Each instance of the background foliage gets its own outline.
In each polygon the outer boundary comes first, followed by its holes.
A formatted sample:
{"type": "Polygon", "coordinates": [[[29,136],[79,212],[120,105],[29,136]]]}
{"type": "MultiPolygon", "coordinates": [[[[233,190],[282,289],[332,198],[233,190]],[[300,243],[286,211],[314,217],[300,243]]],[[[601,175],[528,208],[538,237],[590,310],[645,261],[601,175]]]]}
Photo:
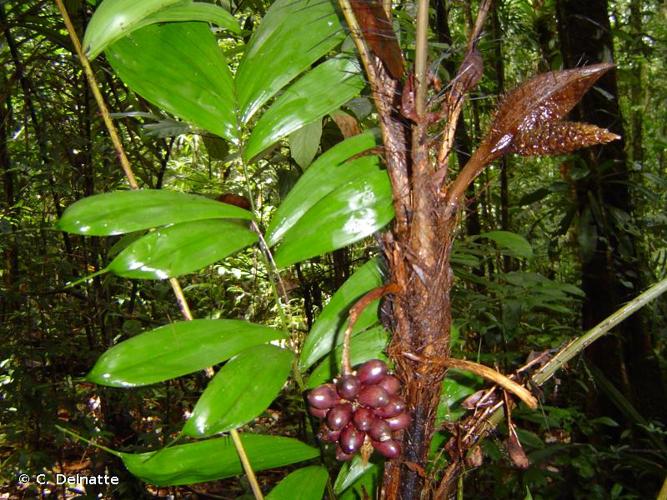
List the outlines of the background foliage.
{"type": "MultiPolygon", "coordinates": [[[[132,498],[153,495],[191,495],[193,491],[232,499],[249,495],[248,483],[233,470],[224,480],[186,488],[147,486],[127,472],[133,458],[111,455],[75,442],[54,427],[59,424],[128,455],[168,445],[191,415],[209,380],[201,371],[163,383],[122,391],[83,380],[103,352],[121,341],[182,318],[167,281],[127,280],[108,273],[95,277],[85,286],[65,288],[67,282],[107,267],[137,237],[133,234],[99,238],[53,231],[65,208],[81,198],[127,187],[57,9],[48,1],[1,3],[2,40],[0,47],[0,155],[3,195],[0,205],[0,249],[3,253],[0,342],[0,476],[7,495],[32,497],[36,486],[24,490],[15,482],[19,472],[108,471],[123,478],[117,490],[89,488],[86,493],[132,498]]],[[[635,296],[644,286],[667,276],[665,129],[667,7],[656,0],[615,0],[607,3],[616,64],[632,211],[581,206],[579,181],[593,176],[582,156],[529,159],[510,157],[487,169],[476,182],[455,251],[454,318],[458,333],[454,353],[506,371],[522,364],[529,352],[557,348],[586,327],[582,269],[606,234],[628,234],[636,247],[629,266],[612,267],[615,280],[635,296]]],[[[170,104],[134,94],[112,71],[133,48],[122,45],[93,64],[142,187],[196,193],[213,199],[224,193],[247,197],[264,230],[295,184],[317,166],[317,159],[349,135],[349,128],[366,129],[375,125],[367,88],[346,59],[320,64],[350,77],[319,118],[279,122],[292,104],[287,97],[259,99],[241,57],[271,5],[262,1],[222,3],[240,23],[239,36],[214,31],[231,74],[216,77],[221,85],[237,85],[242,117],[220,108],[206,121],[176,119],[170,104]]],[[[661,386],[657,379],[618,381],[596,367],[595,358],[581,358],[545,388],[545,404],[539,412],[517,411],[514,417],[532,466],[522,472],[512,467],[503,444],[506,428],[484,443],[485,466],[466,475],[462,492],[470,498],[563,498],[646,498],[656,494],[667,472],[664,402],[647,400],[642,386],[661,386]]],[[[248,248],[182,279],[195,318],[241,320],[298,333],[292,341],[299,345],[341,285],[379,251],[372,236],[322,256],[321,233],[314,231],[307,253],[276,254],[289,301],[281,307],[272,273],[257,246],[248,248]]],[[[467,135],[457,141],[463,154],[478,142],[492,117],[498,96],[538,71],[561,68],[564,60],[556,22],[558,1],[503,0],[479,46],[485,61],[485,75],[463,117],[467,135]]],[[[441,1],[433,5],[430,55],[436,71],[445,83],[461,58],[475,4],[441,1]],[[448,14],[447,33],[441,23],[443,10],[448,14]]],[[[293,437],[317,447],[298,385],[291,381],[267,410],[244,428],[249,433],[293,437]]],[[[649,342],[646,348],[664,380],[667,305],[662,298],[641,317],[649,342]]],[[[446,424],[464,413],[458,402],[482,385],[480,381],[456,372],[446,382],[439,418],[444,428],[436,443],[444,441],[446,424]]],[[[344,464],[341,476],[330,452],[318,459],[303,450],[303,457],[327,468],[336,494],[351,499],[378,480],[376,465],[351,488],[341,480],[353,477],[344,464]]],[[[163,46],[156,40],[155,53],[142,54],[167,81],[187,65],[188,49],[163,46]]],[[[414,37],[414,4],[397,2],[394,23],[409,57],[414,37]]],[[[293,466],[259,473],[266,492],[283,480],[275,491],[302,482],[293,466]]],[[[358,337],[365,345],[356,361],[378,356],[387,337],[379,327],[358,337]]],[[[96,3],[71,0],[65,2],[81,36],[96,3]]],[[[346,37],[340,26],[325,34],[319,57],[327,56],[346,37]]],[[[336,373],[325,360],[304,383],[311,388],[336,373]]],[[[319,84],[306,81],[300,95],[318,102],[319,84]]],[[[304,62],[274,93],[315,62],[304,62]]],[[[360,157],[358,166],[372,173],[378,166],[360,157]]],[[[301,236],[322,214],[318,212],[301,227],[301,236]]],[[[282,47],[269,43],[270,57],[278,57],[282,47]]],[[[322,469],[313,466],[308,477],[322,477],[322,469]]],[[[226,102],[211,91],[213,105],[226,102]]]]}

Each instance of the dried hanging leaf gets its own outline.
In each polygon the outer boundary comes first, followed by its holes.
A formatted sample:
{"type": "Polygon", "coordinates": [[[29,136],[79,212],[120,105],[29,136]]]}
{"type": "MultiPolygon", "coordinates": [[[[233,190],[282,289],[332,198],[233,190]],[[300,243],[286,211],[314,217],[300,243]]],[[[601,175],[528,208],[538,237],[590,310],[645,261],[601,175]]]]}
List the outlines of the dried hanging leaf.
{"type": "Polygon", "coordinates": [[[363,37],[368,44],[370,49],[383,63],[393,78],[401,79],[404,72],[404,63],[402,53],[394,32],[392,24],[385,11],[381,2],[374,0],[351,0],[350,4],[361,29],[363,37]]]}
{"type": "Polygon", "coordinates": [[[460,66],[452,86],[451,95],[451,100],[455,101],[474,88],[483,76],[483,60],[479,51],[474,47],[466,56],[460,66]]]}
{"type": "Polygon", "coordinates": [[[598,144],[604,144],[619,139],[619,136],[605,129],[586,123],[561,121],[557,122],[548,122],[533,129],[522,131],[517,134],[509,147],[508,152],[515,153],[525,156],[552,155],[565,154],[579,149],[598,144]]]}
{"type": "Polygon", "coordinates": [[[332,118],[345,138],[348,138],[357,135],[361,133],[361,129],[359,123],[356,118],[349,114],[339,110],[329,113],[332,118]]]}
{"type": "Polygon", "coordinates": [[[608,63],[602,63],[573,69],[541,74],[527,81],[508,94],[499,106],[490,131],[484,142],[490,151],[487,161],[491,161],[509,151],[515,138],[519,135],[537,127],[541,127],[548,123],[560,121],[579,101],[587,90],[605,73],[614,66],[608,63]]]}
{"type": "Polygon", "coordinates": [[[496,403],[496,398],[489,395],[487,395],[489,389],[483,389],[474,393],[463,400],[460,404],[462,408],[469,410],[473,410],[477,408],[482,408],[490,406],[496,403]],[[485,394],[488,397],[484,398],[485,394]]]}
{"type": "Polygon", "coordinates": [[[525,469],[529,467],[530,464],[527,456],[515,432],[512,430],[509,434],[506,444],[509,456],[515,466],[521,469],[525,469]]]}
{"type": "Polygon", "coordinates": [[[483,453],[480,445],[476,445],[469,451],[465,458],[465,463],[467,467],[473,468],[477,468],[481,466],[483,462],[483,453]]]}

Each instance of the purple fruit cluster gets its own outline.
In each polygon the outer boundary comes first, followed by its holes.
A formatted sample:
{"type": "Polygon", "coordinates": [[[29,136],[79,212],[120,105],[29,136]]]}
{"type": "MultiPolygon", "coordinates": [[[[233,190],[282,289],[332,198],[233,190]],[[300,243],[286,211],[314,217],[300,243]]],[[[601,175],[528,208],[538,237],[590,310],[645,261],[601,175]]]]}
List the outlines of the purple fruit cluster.
{"type": "Polygon", "coordinates": [[[329,383],[323,384],[308,393],[309,413],[324,420],[320,432],[320,439],[337,444],[335,457],[339,460],[350,460],[359,450],[367,437],[376,451],[387,458],[396,458],[401,454],[400,444],[394,437],[394,432],[406,428],[411,419],[407,412],[405,402],[398,396],[401,386],[400,381],[388,372],[388,368],[383,361],[375,359],[362,364],[355,374],[344,375],[335,380],[335,384],[329,383]]]}

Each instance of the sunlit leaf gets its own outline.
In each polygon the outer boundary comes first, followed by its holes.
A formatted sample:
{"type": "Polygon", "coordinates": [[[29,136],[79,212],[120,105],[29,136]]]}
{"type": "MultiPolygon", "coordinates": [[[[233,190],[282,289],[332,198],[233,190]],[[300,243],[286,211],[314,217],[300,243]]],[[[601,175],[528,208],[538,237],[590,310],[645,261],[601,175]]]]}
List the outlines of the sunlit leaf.
{"type": "Polygon", "coordinates": [[[325,467],[319,466],[311,466],[299,469],[289,474],[276,485],[266,498],[266,500],[317,500],[322,498],[324,493],[328,477],[328,473],[325,467]]]}
{"type": "Polygon", "coordinates": [[[307,73],[293,84],[279,97],[261,117],[255,126],[247,143],[243,157],[249,160],[280,139],[336,109],[357,95],[365,85],[358,62],[348,57],[336,57],[319,65],[307,73]]]}
{"type": "Polygon", "coordinates": [[[288,83],[341,42],[344,37],[344,32],[334,8],[333,3],[328,0],[278,0],[273,2],[257,30],[253,33],[236,75],[236,80],[242,123],[247,122],[256,111],[288,83]]]}
{"type": "Polygon", "coordinates": [[[164,225],[192,221],[217,218],[252,219],[251,213],[238,207],[218,202],[205,197],[170,191],[144,189],[132,191],[118,191],[90,196],[78,201],[66,209],[61,218],[56,225],[57,229],[71,233],[100,236],[106,236],[127,233],[164,225]]]}
{"type": "Polygon", "coordinates": [[[242,31],[235,17],[225,9],[217,5],[203,2],[186,1],[182,1],[165,9],[159,11],[149,16],[145,20],[145,25],[157,23],[172,22],[196,21],[207,22],[213,24],[237,34],[242,31]]]}
{"type": "Polygon", "coordinates": [[[276,211],[268,227],[266,237],[267,241],[271,246],[277,243],[288,229],[292,227],[301,216],[317,202],[343,184],[364,175],[375,169],[376,160],[363,158],[345,163],[350,158],[375,146],[376,142],[374,136],[371,132],[367,132],[346,140],[338,144],[320,156],[299,179],[297,183],[282,202],[276,211]]]}
{"type": "Polygon", "coordinates": [[[161,228],[148,234],[131,244],[110,263],[107,270],[124,277],[139,279],[164,279],[178,276],[199,270],[257,241],[257,235],[238,223],[213,219],[183,223],[161,228]]]}
{"type": "Polygon", "coordinates": [[[240,33],[240,28],[235,18],[226,10],[218,6],[206,3],[187,0],[105,0],[96,10],[88,24],[82,45],[89,58],[94,59],[111,44],[138,29],[152,24],[166,22],[198,21],[209,22],[236,33],[240,33]]]}
{"type": "Polygon", "coordinates": [[[88,24],[82,44],[84,50],[90,59],[94,59],[110,44],[129,34],[146,24],[142,24],[147,17],[171,5],[182,3],[182,0],[104,0],[95,11],[88,24]]]}
{"type": "Polygon", "coordinates": [[[388,224],[394,218],[392,191],[386,171],[377,170],[372,173],[343,185],[322,199],[307,211],[283,236],[283,240],[274,255],[276,263],[281,268],[334,250],[363,239],[388,224]]]}
{"type": "Polygon", "coordinates": [[[216,320],[200,319],[173,323],[136,336],[120,343],[109,349],[99,358],[91,371],[87,376],[87,380],[103,385],[119,387],[130,387],[150,384],[174,378],[201,370],[219,363],[252,346],[285,338],[285,332],[239,320],[216,320]]]}
{"type": "MultiPolygon", "coordinates": [[[[343,341],[342,337],[336,334],[346,318],[348,310],[353,306],[355,302],[369,291],[382,285],[384,281],[384,275],[378,258],[371,260],[358,269],[336,292],[322,311],[304,342],[299,361],[299,367],[302,371],[307,369],[343,341]]],[[[375,313],[377,322],[377,306],[375,306],[375,313]]],[[[374,310],[370,305],[367,309],[374,310]]]]}
{"type": "MultiPolygon", "coordinates": [[[[135,454],[121,453],[121,457],[126,467],[131,473],[147,483],[159,486],[184,485],[211,481],[236,476],[243,473],[243,469],[237,452],[229,436],[181,445],[172,446],[158,451],[135,454]]],[[[241,434],[241,439],[253,470],[258,471],[279,467],[314,458],[319,456],[319,450],[294,439],[285,437],[249,434],[241,434]]]]}
{"type": "Polygon", "coordinates": [[[195,437],[203,437],[237,428],[255,418],[267,408],[280,391],[290,373],[293,357],[291,352],[272,345],[259,345],[245,350],[226,363],[209,384],[197,403],[183,430],[183,434],[195,437]]]}
{"type": "Polygon", "coordinates": [[[233,142],[237,142],[239,133],[236,120],[236,103],[234,85],[230,71],[215,38],[207,24],[187,22],[150,25],[135,31],[108,47],[106,55],[115,72],[132,90],[159,107],[197,126],[233,142]]]}

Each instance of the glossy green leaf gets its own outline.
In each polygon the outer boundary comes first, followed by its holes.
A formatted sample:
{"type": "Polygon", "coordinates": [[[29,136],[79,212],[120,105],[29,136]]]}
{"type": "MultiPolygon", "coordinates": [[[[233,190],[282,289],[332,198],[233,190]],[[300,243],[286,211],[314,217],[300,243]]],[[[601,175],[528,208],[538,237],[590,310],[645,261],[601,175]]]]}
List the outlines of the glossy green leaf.
{"type": "Polygon", "coordinates": [[[141,28],[152,24],[166,22],[200,21],[212,23],[236,33],[241,31],[237,21],[229,12],[218,6],[206,3],[187,0],[106,0],[97,9],[93,15],[87,27],[83,42],[84,50],[90,59],[94,59],[111,44],[120,39],[141,28]]]}
{"type": "Polygon", "coordinates": [[[238,207],[222,203],[205,197],[163,190],[144,189],[132,191],[118,191],[90,196],[78,201],[66,209],[55,228],[69,233],[100,236],[114,235],[137,231],[169,224],[216,218],[252,219],[252,213],[238,207]]]}
{"type": "Polygon", "coordinates": [[[175,22],[196,21],[207,22],[213,24],[237,34],[242,31],[235,17],[229,12],[220,6],[208,3],[188,1],[183,1],[159,11],[145,18],[144,25],[167,22],[175,22]]]}
{"type": "Polygon", "coordinates": [[[522,236],[516,233],[505,231],[492,231],[481,234],[480,237],[484,237],[490,239],[496,243],[502,248],[509,250],[509,252],[518,257],[529,258],[533,255],[532,247],[528,241],[522,236]]]}
{"type": "Polygon", "coordinates": [[[89,59],[94,59],[109,45],[144,25],[142,24],[147,17],[174,4],[183,3],[183,0],[104,0],[96,10],[88,23],[82,45],[89,59]]]}
{"type": "Polygon", "coordinates": [[[297,131],[292,133],[289,138],[290,152],[292,157],[295,161],[302,169],[306,169],[312,162],[318,151],[322,134],[322,120],[320,119],[302,127],[297,131]]]}
{"type": "Polygon", "coordinates": [[[394,216],[391,185],[385,170],[377,170],[361,178],[348,182],[322,199],[311,208],[285,233],[283,240],[274,255],[276,263],[281,268],[334,250],[363,239],[388,224],[394,216]]]}
{"type": "Polygon", "coordinates": [[[376,161],[368,158],[362,158],[346,163],[351,157],[374,147],[376,143],[373,133],[367,132],[348,139],[338,144],[319,157],[301,177],[278,208],[269,225],[266,236],[268,244],[272,246],[277,243],[288,229],[292,227],[301,216],[316,203],[340,186],[373,170],[376,161]]]}
{"type": "MultiPolygon", "coordinates": [[[[329,302],[324,308],[311,329],[304,342],[300,356],[299,363],[300,370],[304,371],[342,342],[342,337],[336,333],[347,318],[347,313],[357,300],[369,291],[382,285],[384,281],[384,276],[379,259],[375,258],[363,265],[338,289],[329,302]]],[[[375,313],[377,322],[377,307],[375,313]]]]}
{"type": "MultiPolygon", "coordinates": [[[[350,360],[353,367],[371,359],[386,359],[384,352],[390,338],[389,334],[383,326],[377,326],[367,330],[359,332],[352,336],[350,350],[350,360]]],[[[313,388],[326,382],[331,380],[341,372],[342,346],[338,346],[333,355],[329,354],[322,361],[313,371],[307,381],[307,388],[313,388]]],[[[340,332],[338,337],[342,337],[342,332],[340,332]]]]}
{"type": "Polygon", "coordinates": [[[342,41],[345,35],[332,1],[326,0],[277,0],[270,7],[259,26],[250,39],[243,59],[236,74],[236,84],[238,91],[242,122],[246,123],[256,111],[286,85],[342,41]]]}
{"type": "Polygon", "coordinates": [[[201,370],[224,361],[250,347],[285,338],[285,333],[274,329],[240,320],[220,320],[200,319],[198,320],[177,322],[157,328],[124,341],[107,350],[98,360],[86,378],[90,381],[103,385],[119,387],[131,387],[151,384],[178,377],[201,370]]]}
{"type": "Polygon", "coordinates": [[[328,473],[325,467],[319,466],[311,466],[299,469],[291,473],[278,483],[278,484],[269,494],[265,500],[317,500],[322,498],[324,493],[328,477],[328,473]]]}
{"type": "Polygon", "coordinates": [[[199,270],[257,241],[257,235],[238,223],[215,219],[176,224],[158,229],[131,244],[110,263],[107,270],[124,277],[138,279],[164,279],[178,276],[199,270]]]}
{"type": "Polygon", "coordinates": [[[260,118],[253,129],[244,152],[244,159],[249,160],[282,138],[338,108],[357,95],[365,85],[358,62],[348,57],[336,57],[319,65],[307,73],[288,88],[260,118]]]}
{"type": "Polygon", "coordinates": [[[455,421],[468,411],[460,407],[459,402],[464,398],[472,394],[482,386],[483,380],[478,376],[465,371],[452,369],[451,368],[442,384],[442,390],[438,407],[436,420],[439,422],[443,421],[455,421]]]}
{"type": "MultiPolygon", "coordinates": [[[[121,453],[121,457],[126,467],[131,473],[145,482],[159,486],[184,485],[210,481],[236,476],[243,473],[243,469],[232,441],[229,436],[165,448],[156,452],[149,452],[137,454],[121,453]]],[[[294,439],[285,437],[249,434],[241,434],[241,439],[252,467],[256,471],[279,467],[314,458],[319,456],[319,450],[294,439]]]]}
{"type": "Polygon", "coordinates": [[[238,140],[234,85],[230,71],[215,38],[207,24],[195,22],[156,24],[144,27],[117,41],[106,50],[106,56],[118,76],[134,91],[157,106],[197,126],[234,142],[238,140]]]}
{"type": "Polygon", "coordinates": [[[267,408],[280,391],[289,375],[294,355],[290,351],[271,345],[259,345],[245,350],[226,363],[209,384],[197,403],[183,430],[183,434],[195,437],[203,437],[237,428],[255,418],[267,408]]]}
{"type": "Polygon", "coordinates": [[[371,462],[365,462],[358,454],[349,462],[345,462],[341,468],[333,486],[335,494],[340,494],[373,468],[377,466],[371,462]]]}

